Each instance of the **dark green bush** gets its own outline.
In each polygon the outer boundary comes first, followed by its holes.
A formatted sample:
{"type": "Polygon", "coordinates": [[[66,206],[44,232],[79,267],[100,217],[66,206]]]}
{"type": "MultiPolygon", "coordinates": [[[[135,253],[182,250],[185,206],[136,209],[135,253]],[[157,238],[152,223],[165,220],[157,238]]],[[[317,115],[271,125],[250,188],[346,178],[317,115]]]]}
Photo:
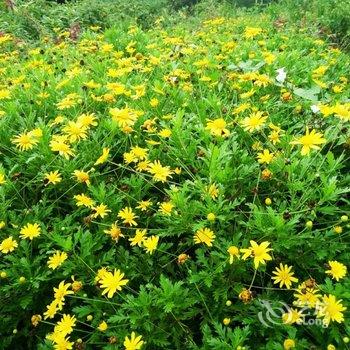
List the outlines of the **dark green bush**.
{"type": "Polygon", "coordinates": [[[337,40],[344,46],[349,46],[350,42],[350,0],[341,0],[343,1],[335,0],[322,0],[320,1],[314,2],[314,7],[317,11],[318,20],[321,25],[325,27],[331,33],[335,35],[337,40]]]}
{"type": "Polygon", "coordinates": [[[178,10],[185,7],[190,7],[198,3],[201,0],[170,0],[169,2],[172,9],[177,10],[178,10]]]}

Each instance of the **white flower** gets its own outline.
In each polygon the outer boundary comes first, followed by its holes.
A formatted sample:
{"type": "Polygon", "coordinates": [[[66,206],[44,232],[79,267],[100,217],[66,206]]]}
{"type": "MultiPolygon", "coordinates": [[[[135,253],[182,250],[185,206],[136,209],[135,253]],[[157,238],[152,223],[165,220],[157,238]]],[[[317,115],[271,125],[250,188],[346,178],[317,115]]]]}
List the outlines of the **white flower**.
{"type": "Polygon", "coordinates": [[[283,83],[286,79],[287,74],[286,73],[284,69],[284,66],[283,68],[277,69],[276,72],[278,73],[276,77],[276,79],[279,83],[283,83]]]}
{"type": "Polygon", "coordinates": [[[317,105],[313,105],[312,104],[311,109],[313,113],[318,113],[320,110],[318,106],[317,105]]]}

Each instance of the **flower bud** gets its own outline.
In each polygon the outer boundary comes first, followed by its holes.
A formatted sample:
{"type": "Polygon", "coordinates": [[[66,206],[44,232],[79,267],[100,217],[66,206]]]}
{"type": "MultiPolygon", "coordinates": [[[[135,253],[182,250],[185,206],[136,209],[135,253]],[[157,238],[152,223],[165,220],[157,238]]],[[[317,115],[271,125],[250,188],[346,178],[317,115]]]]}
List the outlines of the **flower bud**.
{"type": "Polygon", "coordinates": [[[268,206],[272,204],[272,201],[268,196],[265,200],[265,204],[268,206]]]}

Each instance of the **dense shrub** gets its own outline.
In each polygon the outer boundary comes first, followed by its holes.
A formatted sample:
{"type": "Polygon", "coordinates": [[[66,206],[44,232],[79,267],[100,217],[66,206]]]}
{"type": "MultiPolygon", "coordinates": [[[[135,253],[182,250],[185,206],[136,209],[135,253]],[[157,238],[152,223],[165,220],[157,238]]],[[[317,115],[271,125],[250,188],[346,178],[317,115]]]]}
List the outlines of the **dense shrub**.
{"type": "Polygon", "coordinates": [[[344,49],[349,49],[350,41],[350,0],[281,0],[278,4],[274,4],[269,8],[269,12],[274,15],[276,19],[284,18],[298,24],[302,27],[313,26],[317,26],[320,34],[325,38],[337,44],[341,45],[344,49]]]}
{"type": "Polygon", "coordinates": [[[317,19],[321,25],[328,29],[328,34],[335,34],[337,41],[341,44],[348,47],[350,43],[350,0],[341,0],[343,1],[335,0],[319,0],[313,3],[313,9],[317,15],[317,19]]]}
{"type": "Polygon", "coordinates": [[[0,9],[0,30],[12,32],[21,38],[32,39],[37,39],[41,36],[48,35],[53,35],[53,28],[68,28],[75,23],[79,23],[82,28],[99,25],[102,29],[128,22],[136,22],[144,28],[150,28],[153,24],[156,18],[160,17],[167,8],[168,3],[167,0],[134,0],[130,2],[123,0],[84,0],[76,2],[69,2],[59,5],[55,2],[43,0],[36,0],[31,2],[22,1],[18,1],[16,7],[15,11],[8,11],[2,2],[0,9]]]}

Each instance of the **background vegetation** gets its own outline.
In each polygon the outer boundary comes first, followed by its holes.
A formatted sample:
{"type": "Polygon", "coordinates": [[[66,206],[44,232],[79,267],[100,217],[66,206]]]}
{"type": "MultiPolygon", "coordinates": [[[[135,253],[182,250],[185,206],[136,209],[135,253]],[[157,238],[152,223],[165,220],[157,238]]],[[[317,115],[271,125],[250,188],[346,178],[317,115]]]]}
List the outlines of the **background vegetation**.
{"type": "Polygon", "coordinates": [[[155,19],[163,14],[167,16],[168,25],[180,20],[189,14],[208,14],[213,15],[221,13],[239,13],[243,8],[255,11],[267,10],[277,19],[283,18],[305,26],[309,24],[316,24],[323,35],[336,43],[348,49],[350,30],[350,0],[283,0],[279,1],[267,0],[134,0],[130,1],[122,0],[91,0],[67,1],[57,6],[57,1],[39,0],[15,0],[14,5],[14,10],[9,10],[8,2],[13,0],[5,0],[0,3],[0,31],[11,32],[24,39],[37,39],[43,35],[52,35],[53,28],[68,28],[77,23],[82,27],[93,25],[98,25],[105,29],[117,24],[135,21],[144,28],[151,28],[155,19]]]}

